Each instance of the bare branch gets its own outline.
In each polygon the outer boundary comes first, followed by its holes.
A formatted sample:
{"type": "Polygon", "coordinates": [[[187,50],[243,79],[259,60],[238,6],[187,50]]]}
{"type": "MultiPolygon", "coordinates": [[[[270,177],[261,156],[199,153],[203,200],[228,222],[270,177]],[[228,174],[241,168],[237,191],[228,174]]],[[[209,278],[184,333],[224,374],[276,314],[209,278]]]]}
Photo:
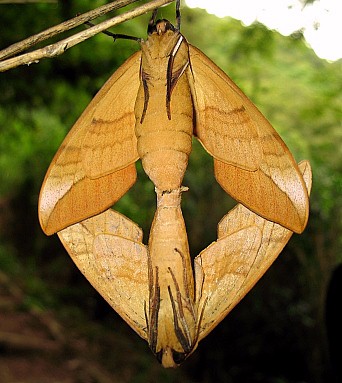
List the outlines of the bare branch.
{"type": "Polygon", "coordinates": [[[56,35],[71,29],[80,25],[87,21],[92,20],[114,10],[118,9],[139,0],[117,0],[113,2],[97,8],[93,10],[80,15],[62,23],[52,27],[48,29],[21,41],[12,45],[7,48],[0,51],[0,60],[10,57],[39,43],[56,35]]]}
{"type": "Polygon", "coordinates": [[[83,31],[62,40],[57,43],[49,45],[43,48],[12,58],[0,62],[0,72],[22,65],[36,63],[43,58],[51,58],[60,55],[70,48],[107,29],[151,11],[161,6],[173,2],[173,0],[154,0],[147,3],[125,13],[112,18],[83,31]]]}

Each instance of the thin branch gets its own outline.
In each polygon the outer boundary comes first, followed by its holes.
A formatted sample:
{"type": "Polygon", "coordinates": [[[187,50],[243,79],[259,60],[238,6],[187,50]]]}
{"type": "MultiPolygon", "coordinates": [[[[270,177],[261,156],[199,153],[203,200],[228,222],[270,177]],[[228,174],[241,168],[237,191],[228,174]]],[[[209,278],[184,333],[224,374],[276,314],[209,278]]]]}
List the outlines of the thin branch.
{"type": "Polygon", "coordinates": [[[154,0],[139,7],[105,21],[90,28],[60,41],[58,43],[52,44],[40,49],[12,58],[0,62],[0,72],[22,65],[36,63],[43,58],[51,58],[63,54],[66,50],[107,29],[151,11],[159,7],[173,2],[175,0],[154,0]]]}
{"type": "Polygon", "coordinates": [[[32,36],[31,36],[0,51],[0,59],[2,60],[15,55],[43,41],[63,32],[67,31],[84,23],[87,21],[92,20],[114,10],[118,9],[139,0],[117,0],[109,4],[104,5],[93,10],[77,16],[71,19],[32,36]]]}

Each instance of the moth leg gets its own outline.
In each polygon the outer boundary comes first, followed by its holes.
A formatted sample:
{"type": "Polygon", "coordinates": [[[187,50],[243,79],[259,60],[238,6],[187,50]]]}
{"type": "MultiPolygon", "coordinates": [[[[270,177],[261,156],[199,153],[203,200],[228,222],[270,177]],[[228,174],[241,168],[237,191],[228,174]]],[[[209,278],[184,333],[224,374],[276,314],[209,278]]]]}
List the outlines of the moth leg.
{"type": "Polygon", "coordinates": [[[146,308],[145,311],[145,315],[147,327],[148,335],[148,339],[149,345],[152,351],[156,353],[157,342],[158,338],[158,320],[160,305],[160,289],[159,282],[158,267],[155,268],[155,278],[153,275],[153,271],[149,264],[149,283],[150,287],[149,302],[149,315],[146,314],[146,308]]]}
{"type": "Polygon", "coordinates": [[[142,124],[146,114],[149,98],[149,93],[148,84],[147,82],[149,78],[148,74],[141,69],[141,80],[143,85],[144,93],[144,103],[142,115],[140,120],[140,124],[142,124]]]}
{"type": "MultiPolygon", "coordinates": [[[[177,311],[174,296],[173,298],[172,292],[170,286],[168,286],[168,290],[172,307],[173,314],[174,320],[174,328],[177,338],[183,349],[188,354],[191,350],[191,339],[190,334],[184,315],[181,302],[181,296],[178,284],[175,279],[175,284],[177,295],[178,313],[177,311]],[[183,328],[184,328],[185,334],[183,332],[180,326],[179,327],[178,316],[183,328]]],[[[173,278],[174,276],[171,269],[169,269],[173,278]]]]}
{"type": "MultiPolygon", "coordinates": [[[[136,41],[136,42],[140,43],[144,40],[143,39],[138,37],[129,35],[121,34],[115,34],[109,31],[105,30],[100,33],[102,33],[113,38],[114,39],[114,43],[117,39],[124,39],[136,41]]],[[[92,27],[97,25],[88,21],[84,23],[87,26],[92,27]]]]}
{"type": "Polygon", "coordinates": [[[198,341],[201,328],[202,322],[204,315],[204,314],[208,300],[208,296],[204,299],[203,306],[202,305],[200,316],[199,314],[198,320],[196,326],[196,339],[195,337],[196,342],[198,341]]]}
{"type": "Polygon", "coordinates": [[[167,82],[166,103],[166,107],[167,111],[168,119],[171,120],[171,112],[170,107],[171,95],[174,88],[177,82],[184,72],[188,66],[189,64],[189,60],[185,63],[183,67],[182,67],[174,73],[173,72],[173,66],[175,57],[184,39],[183,35],[179,35],[177,42],[174,47],[170,54],[169,61],[168,59],[167,76],[167,82]]]}
{"type": "MultiPolygon", "coordinates": [[[[189,286],[189,282],[187,276],[187,272],[186,260],[184,255],[181,251],[176,248],[174,250],[181,256],[183,268],[183,281],[185,292],[185,298],[186,305],[192,316],[195,321],[196,321],[196,315],[193,303],[193,300],[190,295],[189,286]]],[[[173,279],[175,282],[175,278],[172,272],[171,274],[173,279]]]]}

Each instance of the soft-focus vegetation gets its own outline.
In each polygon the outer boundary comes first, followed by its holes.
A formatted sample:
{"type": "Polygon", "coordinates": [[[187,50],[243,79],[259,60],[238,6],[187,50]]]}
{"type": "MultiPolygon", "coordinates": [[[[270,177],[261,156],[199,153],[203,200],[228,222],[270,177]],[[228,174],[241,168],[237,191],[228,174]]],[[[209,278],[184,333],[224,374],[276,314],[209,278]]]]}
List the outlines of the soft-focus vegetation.
{"type": "MultiPolygon", "coordinates": [[[[79,45],[57,58],[43,60],[38,64],[14,69],[0,75],[0,381],[9,382],[117,382],[258,382],[262,383],[331,382],[342,378],[334,368],[341,368],[341,324],[337,319],[342,287],[338,266],[342,260],[341,226],[342,198],[342,92],[342,62],[329,63],[316,57],[313,51],[306,46],[301,35],[283,37],[257,23],[247,28],[229,18],[219,19],[204,12],[184,8],[182,15],[182,31],[189,41],[205,52],[245,91],[269,119],[288,145],[297,160],[309,159],[313,169],[313,185],[310,220],[306,231],[300,236],[294,236],[277,261],[253,290],[200,346],[193,356],[177,371],[167,371],[158,365],[148,348],[102,300],[72,263],[56,237],[46,238],[38,225],[37,204],[39,190],[47,168],[62,139],[95,93],[110,75],[139,46],[131,41],[115,41],[102,34],[79,45]],[[327,293],[334,270],[336,278],[327,293]]],[[[213,175],[211,159],[196,142],[184,184],[191,190],[184,195],[184,212],[193,256],[197,254],[216,238],[216,224],[233,204],[216,183],[213,175]]],[[[106,1],[73,0],[50,4],[0,5],[0,49],[106,1]]],[[[139,178],[132,190],[115,207],[141,225],[147,237],[154,212],[155,197],[153,187],[138,164],[139,178]]],[[[149,14],[117,27],[117,32],[145,37],[149,14]]],[[[162,17],[174,20],[174,7],[162,9],[162,17]]]]}

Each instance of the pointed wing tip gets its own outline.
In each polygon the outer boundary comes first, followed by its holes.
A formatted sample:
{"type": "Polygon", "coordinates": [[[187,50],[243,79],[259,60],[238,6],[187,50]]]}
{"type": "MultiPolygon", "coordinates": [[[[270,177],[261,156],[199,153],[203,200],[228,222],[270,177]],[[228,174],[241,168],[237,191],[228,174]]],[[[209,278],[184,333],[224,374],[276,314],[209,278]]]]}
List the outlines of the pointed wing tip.
{"type": "Polygon", "coordinates": [[[56,219],[56,209],[43,208],[42,203],[41,205],[41,200],[40,198],[38,205],[38,217],[40,225],[42,230],[46,235],[50,236],[56,233],[70,225],[69,223],[63,225],[60,221],[61,220],[56,219]]]}
{"type": "Polygon", "coordinates": [[[65,228],[63,227],[57,227],[59,226],[54,223],[49,221],[46,221],[40,218],[39,220],[42,231],[48,236],[50,236],[58,232],[63,229],[65,228]]]}
{"type": "Polygon", "coordinates": [[[299,230],[294,232],[299,234],[303,232],[307,225],[309,216],[309,197],[311,192],[312,184],[312,169],[309,161],[307,160],[302,160],[298,165],[298,167],[302,175],[307,191],[307,197],[305,209],[305,214],[303,215],[303,219],[301,220],[302,224],[299,229],[299,230]]]}
{"type": "Polygon", "coordinates": [[[62,213],[57,208],[50,212],[43,212],[39,205],[38,212],[38,216],[40,225],[42,230],[46,235],[50,236],[57,233],[66,228],[82,220],[82,219],[77,220],[73,221],[70,217],[71,216],[60,214],[58,217],[57,212],[62,213]]]}
{"type": "Polygon", "coordinates": [[[310,194],[312,186],[312,169],[309,161],[308,160],[304,160],[300,162],[299,162],[298,166],[300,171],[301,171],[308,193],[309,194],[310,194]]]}
{"type": "Polygon", "coordinates": [[[293,225],[282,225],[286,228],[292,231],[297,234],[301,234],[305,229],[308,221],[308,215],[303,221],[299,222],[299,223],[292,226],[293,225]]]}
{"type": "Polygon", "coordinates": [[[40,204],[38,204],[38,218],[40,226],[42,230],[45,234],[49,236],[54,234],[58,231],[57,230],[53,230],[55,229],[49,224],[49,220],[46,218],[46,214],[45,214],[42,212],[40,204]]]}
{"type": "Polygon", "coordinates": [[[56,233],[56,231],[52,230],[48,227],[46,226],[42,226],[42,225],[41,223],[41,228],[45,235],[50,236],[56,233]]]}
{"type": "Polygon", "coordinates": [[[307,225],[309,216],[309,196],[311,191],[312,183],[312,171],[310,163],[308,160],[304,160],[300,162],[299,161],[298,166],[306,188],[306,196],[305,201],[297,207],[298,216],[297,214],[298,219],[294,222],[279,222],[279,224],[292,231],[300,235],[305,229],[307,225]]]}

